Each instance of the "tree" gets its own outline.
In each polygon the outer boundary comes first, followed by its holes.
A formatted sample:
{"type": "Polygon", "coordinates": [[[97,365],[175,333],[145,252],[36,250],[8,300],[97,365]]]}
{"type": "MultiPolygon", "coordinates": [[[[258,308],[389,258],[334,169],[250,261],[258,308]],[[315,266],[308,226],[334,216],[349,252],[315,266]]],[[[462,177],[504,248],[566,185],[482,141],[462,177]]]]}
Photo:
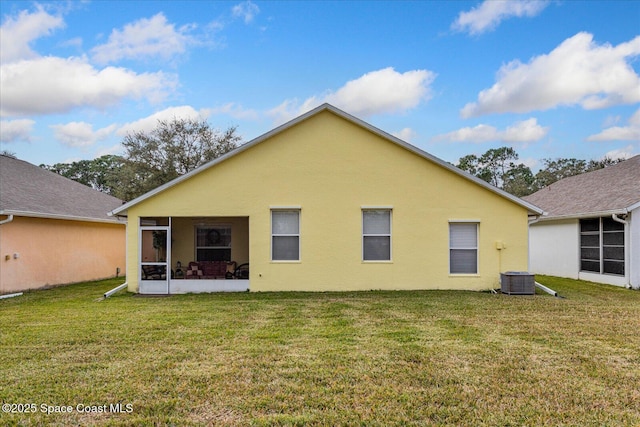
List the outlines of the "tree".
{"type": "Polygon", "coordinates": [[[113,155],[107,155],[91,160],[85,160],[69,163],[59,163],[52,165],[47,165],[41,164],[40,167],[59,174],[93,188],[94,189],[117,197],[118,190],[117,183],[117,176],[123,166],[125,161],[122,157],[113,155]]]}
{"type": "Polygon", "coordinates": [[[529,167],[528,167],[523,164],[519,164],[508,170],[503,176],[503,189],[511,194],[520,197],[522,197],[530,194],[537,190],[535,187],[535,178],[529,167]]]}
{"type": "Polygon", "coordinates": [[[606,157],[600,160],[592,160],[588,161],[574,158],[565,158],[551,159],[547,158],[542,160],[544,166],[535,176],[535,188],[540,189],[550,185],[559,180],[572,176],[600,169],[613,165],[625,160],[624,158],[614,158],[606,157]]]}
{"type": "Polygon", "coordinates": [[[214,129],[205,121],[175,118],[171,120],[160,120],[155,128],[148,132],[138,131],[127,134],[122,142],[125,152],[125,162],[118,177],[119,197],[125,200],[130,200],[172,180],[236,148],[241,139],[236,133],[236,127],[231,127],[223,132],[214,129]]]}
{"type": "Polygon", "coordinates": [[[573,158],[564,158],[552,159],[546,158],[542,160],[544,167],[535,175],[536,186],[538,189],[543,188],[561,179],[583,173],[588,170],[586,161],[573,158]]]}
{"type": "Polygon", "coordinates": [[[521,163],[516,163],[519,157],[516,151],[510,147],[503,147],[495,149],[490,149],[479,157],[475,155],[468,155],[460,158],[457,167],[466,171],[489,183],[510,193],[520,197],[530,194],[535,190],[535,178],[529,167],[521,163]]]}
{"type": "Polygon", "coordinates": [[[476,176],[497,187],[502,188],[505,178],[511,169],[525,167],[524,165],[517,165],[514,163],[519,157],[515,150],[509,147],[503,147],[496,149],[490,149],[479,157],[475,155],[468,155],[461,158],[456,166],[476,176]]]}

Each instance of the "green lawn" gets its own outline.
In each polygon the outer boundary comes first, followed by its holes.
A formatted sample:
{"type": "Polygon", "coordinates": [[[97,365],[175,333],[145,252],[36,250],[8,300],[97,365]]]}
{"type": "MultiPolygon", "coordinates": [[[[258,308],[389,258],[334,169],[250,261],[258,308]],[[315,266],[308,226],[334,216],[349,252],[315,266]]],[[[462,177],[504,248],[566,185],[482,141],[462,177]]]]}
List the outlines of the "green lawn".
{"type": "Polygon", "coordinates": [[[562,279],[537,277],[538,281],[560,292],[566,300],[543,294],[527,297],[456,291],[325,293],[216,294],[145,298],[123,292],[100,302],[101,294],[123,282],[114,280],[25,293],[22,297],[0,300],[0,401],[14,405],[34,404],[35,414],[0,413],[0,425],[338,425],[635,426],[640,425],[640,292],[562,279]],[[46,415],[47,406],[72,406],[72,413],[46,415]],[[80,413],[78,405],[92,406],[108,412],[80,413]],[[117,403],[123,404],[121,413],[109,411],[117,403]]]}

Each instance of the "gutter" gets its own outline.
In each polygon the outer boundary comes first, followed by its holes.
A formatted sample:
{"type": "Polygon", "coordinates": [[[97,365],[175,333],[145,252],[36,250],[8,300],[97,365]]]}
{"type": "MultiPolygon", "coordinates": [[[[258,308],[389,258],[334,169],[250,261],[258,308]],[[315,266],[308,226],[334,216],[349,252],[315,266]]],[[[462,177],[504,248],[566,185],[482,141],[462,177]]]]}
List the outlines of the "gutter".
{"type": "Polygon", "coordinates": [[[618,214],[614,213],[611,216],[613,221],[620,223],[624,225],[624,229],[625,259],[625,278],[626,286],[629,290],[632,288],[630,280],[630,268],[631,266],[629,260],[630,257],[626,256],[630,253],[631,249],[630,243],[628,237],[629,230],[628,226],[629,222],[625,219],[618,217],[618,214]]]}
{"type": "Polygon", "coordinates": [[[14,218],[14,216],[13,214],[9,214],[7,219],[0,221],[0,225],[1,225],[12,222],[14,218]]]}
{"type": "Polygon", "coordinates": [[[614,215],[625,215],[629,212],[628,208],[621,208],[619,209],[603,211],[591,212],[573,214],[557,215],[550,214],[539,218],[539,221],[551,221],[556,220],[575,219],[579,219],[601,217],[609,216],[614,215]]]}
{"type": "MultiPolygon", "coordinates": [[[[39,218],[76,221],[88,222],[101,223],[114,224],[123,223],[117,219],[105,218],[98,218],[86,217],[67,215],[44,213],[33,212],[25,211],[11,211],[11,214],[5,213],[4,214],[9,216],[12,220],[14,215],[22,217],[39,218]]],[[[8,220],[0,221],[0,225],[6,222],[10,222],[8,220]]]]}

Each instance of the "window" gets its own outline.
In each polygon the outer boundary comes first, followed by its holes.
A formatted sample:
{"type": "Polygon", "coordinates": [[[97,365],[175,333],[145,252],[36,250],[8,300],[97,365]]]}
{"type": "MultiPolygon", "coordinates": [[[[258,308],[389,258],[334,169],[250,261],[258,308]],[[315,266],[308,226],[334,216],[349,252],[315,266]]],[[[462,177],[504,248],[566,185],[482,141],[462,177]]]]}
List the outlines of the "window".
{"type": "Polygon", "coordinates": [[[580,220],[580,248],[581,270],[600,273],[600,222],[599,218],[594,219],[580,220]]]}
{"type": "Polygon", "coordinates": [[[196,261],[231,261],[231,225],[202,225],[196,227],[196,261]]]}
{"type": "Polygon", "coordinates": [[[624,224],[618,222],[608,217],[603,218],[585,219],[580,220],[580,269],[583,271],[593,272],[601,274],[625,275],[625,265],[624,224]]]}
{"type": "Polygon", "coordinates": [[[450,251],[450,274],[478,274],[478,223],[449,223],[449,233],[450,241],[449,245],[450,251]]]}
{"type": "Polygon", "coordinates": [[[387,261],[391,260],[391,209],[366,209],[362,211],[363,225],[363,261],[387,261]]]}
{"type": "Polygon", "coordinates": [[[272,249],[271,253],[273,261],[296,261],[300,260],[300,210],[272,210],[271,214],[272,226],[272,249]]]}

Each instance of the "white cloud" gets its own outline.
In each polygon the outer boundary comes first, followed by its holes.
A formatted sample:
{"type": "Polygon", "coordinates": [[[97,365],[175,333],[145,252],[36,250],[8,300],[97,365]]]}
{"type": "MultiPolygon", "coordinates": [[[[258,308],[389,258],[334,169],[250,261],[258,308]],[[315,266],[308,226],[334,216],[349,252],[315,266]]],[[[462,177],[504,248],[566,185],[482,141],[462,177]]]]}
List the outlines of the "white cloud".
{"type": "Polygon", "coordinates": [[[250,1],[245,1],[236,5],[232,9],[232,15],[236,18],[243,19],[244,23],[247,24],[251,23],[255,17],[260,11],[259,7],[254,3],[250,1]]]}
{"type": "Polygon", "coordinates": [[[407,142],[411,142],[417,135],[417,134],[413,129],[406,127],[408,128],[404,128],[398,132],[392,134],[396,137],[402,140],[407,142]]]}
{"type": "Polygon", "coordinates": [[[438,135],[433,138],[434,141],[463,142],[471,142],[478,143],[498,141],[505,143],[521,143],[534,142],[543,138],[548,132],[549,128],[540,126],[537,122],[537,118],[532,118],[518,122],[502,131],[490,125],[482,124],[472,127],[466,127],[446,134],[438,135]]]}
{"type": "Polygon", "coordinates": [[[582,32],[566,40],[550,53],[533,58],[527,65],[514,60],[499,70],[497,81],[492,87],[479,93],[477,102],[467,104],[461,111],[461,115],[466,118],[486,114],[512,112],[522,113],[537,110],[545,110],[561,105],[579,105],[586,109],[598,109],[620,104],[640,103],[640,78],[629,63],[631,58],[640,55],[640,35],[630,41],[614,46],[608,44],[598,45],[594,43],[592,34],[582,32]]]}
{"type": "Polygon", "coordinates": [[[65,26],[64,22],[61,16],[54,16],[45,11],[42,6],[37,6],[35,11],[31,13],[25,10],[21,11],[17,17],[7,17],[0,28],[0,61],[5,64],[22,59],[27,59],[39,56],[30,47],[31,42],[43,36],[47,36],[57,29],[65,26]]]}
{"type": "Polygon", "coordinates": [[[131,132],[138,132],[136,131],[147,132],[153,130],[157,125],[159,120],[171,120],[174,118],[204,120],[210,115],[210,111],[206,109],[196,110],[192,106],[184,105],[186,106],[171,107],[157,112],[151,115],[133,122],[128,123],[124,125],[117,130],[117,135],[124,136],[131,132]]]}
{"type": "Polygon", "coordinates": [[[286,100],[278,106],[269,111],[269,115],[279,122],[283,122],[310,110],[326,102],[344,110],[350,114],[365,117],[378,114],[402,112],[416,107],[421,102],[431,99],[430,85],[436,77],[436,73],[426,70],[415,70],[399,73],[390,67],[370,72],[354,80],[348,82],[338,90],[321,96],[313,96],[306,99],[300,106],[297,100],[286,100]]]}
{"type": "Polygon", "coordinates": [[[20,119],[18,120],[4,120],[0,121],[0,142],[5,143],[9,143],[23,141],[31,141],[31,132],[35,123],[35,121],[28,119],[20,119]]]}
{"type": "Polygon", "coordinates": [[[0,114],[6,116],[33,114],[46,114],[66,112],[78,107],[105,108],[116,104],[124,99],[146,99],[153,103],[161,101],[176,84],[173,78],[161,72],[139,74],[123,68],[109,67],[100,70],[96,69],[82,58],[71,58],[44,57],[31,60],[25,60],[0,66],[0,89],[2,93],[2,103],[0,114]]]}
{"type": "Polygon", "coordinates": [[[91,124],[84,122],[71,122],[66,124],[52,125],[50,127],[54,132],[54,137],[63,144],[72,147],[83,147],[90,146],[99,141],[104,139],[114,132],[116,128],[116,125],[111,125],[107,127],[94,131],[91,124]]]}
{"type": "Polygon", "coordinates": [[[627,126],[613,126],[608,128],[597,134],[587,137],[586,141],[635,141],[640,142],[640,108],[630,118],[627,126]]]}
{"type": "Polygon", "coordinates": [[[259,113],[252,109],[247,109],[235,103],[228,103],[218,107],[213,108],[209,110],[210,114],[215,115],[228,115],[236,119],[251,120],[255,120],[259,118],[259,113]]]}
{"type": "Polygon", "coordinates": [[[628,159],[635,155],[634,150],[634,145],[630,145],[622,148],[609,151],[602,157],[602,160],[606,158],[613,159],[617,159],[621,158],[628,159]]]}
{"type": "Polygon", "coordinates": [[[457,18],[451,26],[453,30],[468,32],[473,35],[481,34],[481,33],[495,29],[503,20],[513,17],[532,17],[537,15],[548,5],[548,1],[532,0],[485,0],[481,5],[466,12],[460,12],[457,18]]]}
{"type": "Polygon", "coordinates": [[[530,118],[526,120],[518,122],[514,125],[509,127],[503,132],[500,135],[503,142],[528,142],[537,141],[543,138],[548,132],[549,128],[540,126],[537,122],[537,118],[530,118]]]}
{"type": "Polygon", "coordinates": [[[110,35],[107,43],[92,48],[93,59],[101,64],[117,61],[123,59],[136,59],[148,57],[157,57],[168,59],[177,54],[184,53],[187,46],[196,40],[187,34],[191,27],[186,25],[176,30],[174,24],[168,23],[166,18],[161,12],[148,19],[144,18],[124,26],[122,30],[114,29],[110,35]]]}

